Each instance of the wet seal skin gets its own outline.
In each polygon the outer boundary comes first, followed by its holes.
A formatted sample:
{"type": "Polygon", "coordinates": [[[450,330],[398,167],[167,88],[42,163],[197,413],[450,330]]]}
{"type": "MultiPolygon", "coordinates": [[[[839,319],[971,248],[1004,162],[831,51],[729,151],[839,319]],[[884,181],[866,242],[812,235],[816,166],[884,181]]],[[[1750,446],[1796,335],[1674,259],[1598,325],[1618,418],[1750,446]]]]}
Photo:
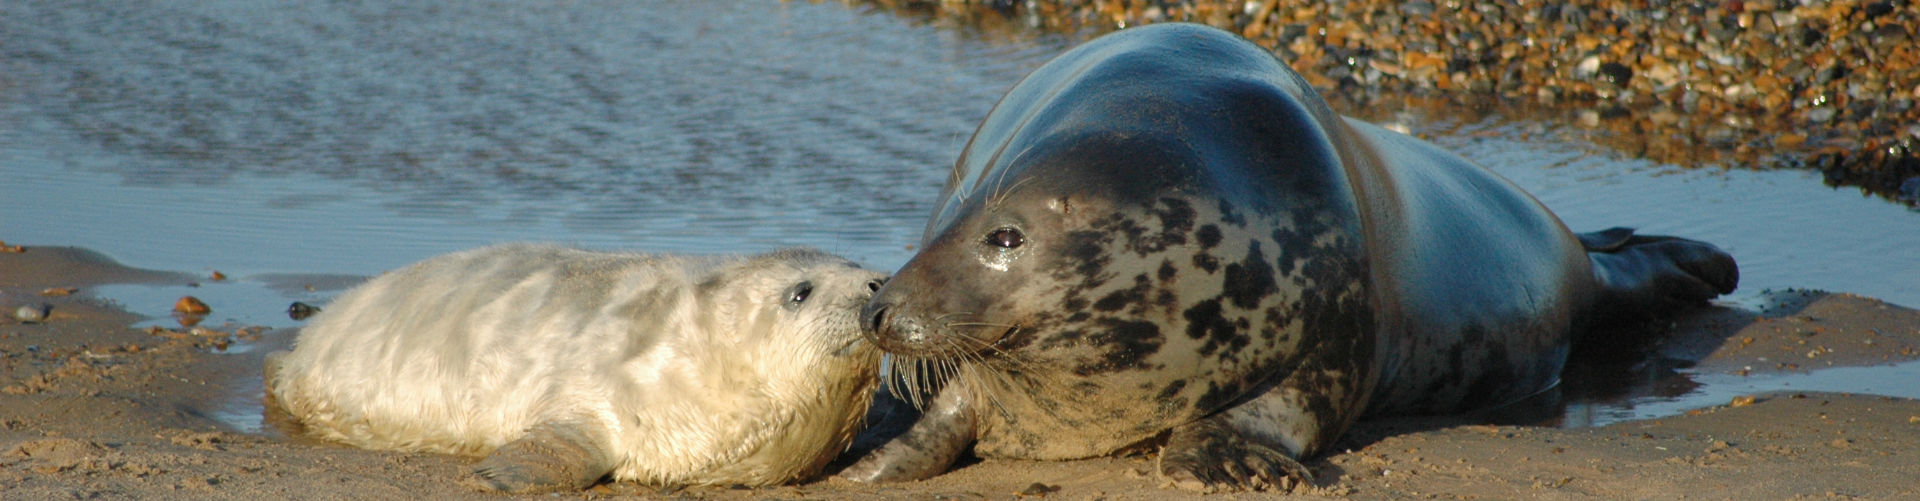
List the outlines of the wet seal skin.
{"type": "Polygon", "coordinates": [[[308,434],[360,447],[484,456],[466,482],[478,488],[514,492],[580,489],[605,478],[668,485],[771,485],[814,475],[849,444],[873,395],[881,352],[860,335],[858,314],[885,276],[818,250],[790,249],[749,257],[705,257],[593,252],[547,245],[507,244],[441,256],[381,276],[340,296],[311,319],[290,351],[270,355],[265,370],[269,398],[302,424],[308,434]]]}
{"type": "Polygon", "coordinates": [[[1264,50],[1227,32],[1195,24],[1157,24],[1110,33],[1061,55],[1019,82],[990,112],[961,155],[926,228],[919,252],[879,291],[863,312],[867,334],[895,360],[893,370],[929,408],[917,424],[840,474],[856,481],[896,481],[936,476],[968,449],[982,457],[1054,460],[1092,457],[1134,447],[1160,446],[1158,472],[1181,486],[1256,490],[1311,480],[1300,459],[1319,454],[1363,414],[1454,412],[1513,401],[1552,387],[1579,332],[1606,315],[1653,314],[1703,302],[1736,286],[1737,268],[1731,257],[1707,243],[1614,230],[1576,236],[1533,198],[1492,173],[1422,141],[1334,114],[1300,77],[1264,50]]]}

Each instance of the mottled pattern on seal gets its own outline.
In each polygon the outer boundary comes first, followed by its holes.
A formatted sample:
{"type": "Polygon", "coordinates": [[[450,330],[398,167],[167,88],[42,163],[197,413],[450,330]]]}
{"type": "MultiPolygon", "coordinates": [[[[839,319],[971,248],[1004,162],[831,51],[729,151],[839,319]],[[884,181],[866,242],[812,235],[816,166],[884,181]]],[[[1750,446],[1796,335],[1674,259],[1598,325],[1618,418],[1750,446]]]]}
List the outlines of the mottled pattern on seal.
{"type": "Polygon", "coordinates": [[[1514,400],[1553,386],[1583,317],[1616,304],[1695,304],[1731,289],[1738,275],[1731,258],[1704,242],[1574,236],[1546,209],[1502,178],[1424,142],[1335,115],[1301,78],[1265,51],[1224,31],[1197,25],[1164,24],[1124,30],[1077,47],[1030,74],[995,105],[958,160],[917,252],[863,310],[866,330],[930,407],[920,423],[841,474],[863,482],[921,478],[938,473],[969,447],[981,456],[1044,459],[1085,458],[1137,446],[1160,445],[1160,472],[1179,483],[1205,487],[1262,488],[1311,478],[1297,459],[1319,453],[1364,413],[1450,412],[1514,400]]]}
{"type": "Polygon", "coordinates": [[[873,392],[880,352],[860,336],[856,314],[884,277],[818,250],[794,249],[747,257],[706,257],[594,252],[545,245],[509,244],[441,256],[383,275],[340,296],[303,329],[291,352],[273,355],[266,370],[268,394],[313,435],[366,448],[485,455],[469,482],[479,487],[518,492],[582,488],[605,477],[659,484],[776,484],[811,476],[848,445],[873,392]]]}

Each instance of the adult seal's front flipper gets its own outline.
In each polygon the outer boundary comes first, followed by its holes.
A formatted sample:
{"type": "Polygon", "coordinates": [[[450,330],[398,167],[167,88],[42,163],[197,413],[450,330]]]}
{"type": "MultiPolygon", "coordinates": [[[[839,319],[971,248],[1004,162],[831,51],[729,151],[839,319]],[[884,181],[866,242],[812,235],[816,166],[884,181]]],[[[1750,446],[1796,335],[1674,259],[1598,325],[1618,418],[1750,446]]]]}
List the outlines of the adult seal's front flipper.
{"type": "Polygon", "coordinates": [[[971,400],[960,382],[954,382],[947,385],[929,405],[919,421],[903,434],[896,437],[839,473],[839,477],[863,483],[883,483],[926,479],[942,473],[973,444],[976,437],[977,424],[971,400]]]}
{"type": "Polygon", "coordinates": [[[1737,264],[1732,256],[1709,243],[1669,236],[1637,235],[1629,228],[1615,228],[1578,235],[1589,256],[1599,289],[1590,318],[1603,323],[1620,323],[1644,321],[1670,314],[1687,307],[1699,305],[1715,297],[1735,290],[1739,276],[1737,264]]]}

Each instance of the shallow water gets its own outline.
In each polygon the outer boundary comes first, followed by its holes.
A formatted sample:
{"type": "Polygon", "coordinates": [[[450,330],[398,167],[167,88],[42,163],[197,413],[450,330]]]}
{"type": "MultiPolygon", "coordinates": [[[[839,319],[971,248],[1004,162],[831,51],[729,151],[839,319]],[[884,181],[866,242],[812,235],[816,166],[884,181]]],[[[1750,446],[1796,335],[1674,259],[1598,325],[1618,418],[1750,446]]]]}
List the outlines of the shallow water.
{"type": "MultiPolygon", "coordinates": [[[[748,252],[803,244],[846,255],[876,269],[893,269],[906,261],[949,165],[982,115],[1023,74],[1073,43],[1063,37],[990,35],[834,4],[799,2],[464,2],[448,5],[250,1],[138,4],[19,0],[0,5],[0,239],[15,243],[87,246],[136,267],[225,274],[233,279],[190,287],[118,285],[95,291],[163,324],[173,299],[191,293],[215,306],[214,322],[290,327],[283,311],[289,301],[321,302],[355,280],[435,254],[502,241],[545,240],[595,247],[707,253],[748,252]]],[[[1736,304],[1767,288],[1824,288],[1920,307],[1920,214],[1847,190],[1829,189],[1806,171],[1687,169],[1621,158],[1549,122],[1411,111],[1378,113],[1388,125],[1429,137],[1509,177],[1545,201],[1577,232],[1624,225],[1716,242],[1740,259],[1743,278],[1736,304]]],[[[1799,386],[1794,380],[1750,379],[1738,384],[1697,375],[1691,396],[1573,406],[1602,419],[1568,419],[1574,424],[1665,414],[1726,401],[1718,392],[1799,386]]],[[[1831,389],[1884,393],[1895,389],[1845,385],[1831,389]]],[[[221,415],[259,415],[244,407],[221,415]]]]}

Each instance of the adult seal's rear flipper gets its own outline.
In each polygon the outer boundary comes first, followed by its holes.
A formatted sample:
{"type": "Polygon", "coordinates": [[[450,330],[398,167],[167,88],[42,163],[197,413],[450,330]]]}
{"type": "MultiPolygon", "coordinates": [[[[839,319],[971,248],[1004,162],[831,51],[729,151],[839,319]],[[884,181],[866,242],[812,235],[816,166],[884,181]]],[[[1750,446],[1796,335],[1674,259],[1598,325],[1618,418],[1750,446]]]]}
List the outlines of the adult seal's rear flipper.
{"type": "Polygon", "coordinates": [[[1629,228],[1615,228],[1578,235],[1589,256],[1600,289],[1591,319],[1605,323],[1638,322],[1673,313],[1686,307],[1700,305],[1714,297],[1734,291],[1738,282],[1738,267],[1733,257],[1709,243],[1668,236],[1636,235],[1629,228]]]}

